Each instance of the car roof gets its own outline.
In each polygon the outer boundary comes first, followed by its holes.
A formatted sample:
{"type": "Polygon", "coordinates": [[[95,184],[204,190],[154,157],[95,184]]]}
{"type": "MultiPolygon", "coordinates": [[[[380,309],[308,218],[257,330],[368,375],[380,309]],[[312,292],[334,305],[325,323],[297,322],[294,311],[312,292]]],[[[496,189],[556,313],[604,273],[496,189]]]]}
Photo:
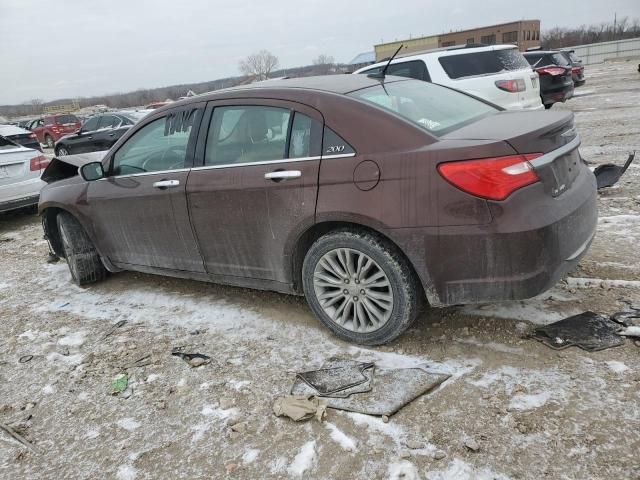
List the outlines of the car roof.
{"type": "MultiPolygon", "coordinates": [[[[391,64],[401,63],[414,60],[418,60],[425,56],[431,56],[437,54],[437,56],[452,56],[464,54],[512,49],[517,49],[517,46],[510,44],[500,44],[498,45],[490,45],[478,47],[469,47],[465,46],[453,47],[446,47],[422,51],[404,55],[399,55],[392,60],[391,64]]],[[[367,66],[357,70],[353,73],[357,73],[366,70],[385,65],[388,63],[388,59],[367,66]]]]}
{"type": "Polygon", "coordinates": [[[534,51],[527,51],[523,52],[524,57],[525,56],[531,56],[542,55],[558,53],[564,53],[558,50],[536,50],[534,51]]]}
{"type": "Polygon", "coordinates": [[[0,135],[8,136],[13,135],[26,134],[30,134],[31,132],[27,130],[17,126],[13,125],[8,125],[0,124],[0,135]]]}
{"type": "MultiPolygon", "coordinates": [[[[280,90],[299,89],[332,93],[339,94],[345,94],[368,87],[375,86],[380,84],[380,79],[371,78],[365,75],[338,74],[332,75],[276,79],[261,82],[257,82],[249,85],[233,87],[209,92],[174,103],[182,103],[186,101],[203,101],[203,97],[213,97],[238,92],[245,92],[267,90],[280,90]]],[[[412,80],[404,77],[388,76],[383,80],[387,83],[412,80]]]]}

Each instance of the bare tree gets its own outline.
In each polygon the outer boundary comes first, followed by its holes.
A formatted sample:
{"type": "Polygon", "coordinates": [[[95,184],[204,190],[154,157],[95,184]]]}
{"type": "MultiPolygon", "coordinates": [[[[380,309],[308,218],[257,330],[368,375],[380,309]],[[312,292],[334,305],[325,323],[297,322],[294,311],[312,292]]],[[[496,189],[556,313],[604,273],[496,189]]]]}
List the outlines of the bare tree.
{"type": "Polygon", "coordinates": [[[321,75],[325,75],[330,73],[334,68],[335,63],[334,58],[335,57],[324,54],[320,54],[317,58],[313,60],[314,70],[313,68],[314,73],[321,75]]]}
{"type": "Polygon", "coordinates": [[[279,63],[278,58],[266,50],[262,50],[257,53],[252,54],[239,62],[239,68],[243,75],[251,77],[257,80],[266,80],[269,76],[271,72],[277,68],[279,63]]]}
{"type": "Polygon", "coordinates": [[[37,114],[41,113],[42,112],[43,100],[41,99],[35,98],[37,99],[32,99],[30,102],[32,109],[32,113],[37,114]]]}
{"type": "Polygon", "coordinates": [[[640,22],[637,18],[631,19],[624,17],[614,22],[607,22],[589,26],[583,25],[579,27],[569,28],[555,27],[542,33],[541,47],[552,49],[617,40],[632,38],[636,38],[640,36],[640,22]]]}

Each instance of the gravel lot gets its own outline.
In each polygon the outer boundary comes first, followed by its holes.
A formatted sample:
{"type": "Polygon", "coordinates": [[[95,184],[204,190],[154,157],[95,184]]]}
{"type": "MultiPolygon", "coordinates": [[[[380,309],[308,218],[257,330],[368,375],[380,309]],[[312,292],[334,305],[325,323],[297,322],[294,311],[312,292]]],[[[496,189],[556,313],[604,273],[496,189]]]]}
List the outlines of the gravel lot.
{"type": "MultiPolygon", "coordinates": [[[[572,347],[558,352],[524,336],[532,327],[587,310],[610,314],[640,302],[640,160],[617,186],[599,195],[600,220],[596,240],[576,272],[550,292],[529,301],[429,311],[401,339],[384,348],[360,348],[341,342],[320,327],[300,298],[133,273],[118,274],[88,289],[73,286],[64,263],[49,265],[38,216],[24,212],[0,215],[0,381],[4,386],[0,401],[0,422],[9,425],[39,451],[29,451],[0,430],[0,479],[112,478],[267,478],[540,479],[640,479],[640,348],[630,340],[623,346],[592,354],[572,347]],[[271,414],[273,398],[289,390],[295,372],[319,367],[331,355],[375,361],[382,366],[423,366],[453,375],[441,387],[406,406],[386,423],[378,418],[329,410],[327,422],[295,423],[271,414]],[[195,369],[170,354],[172,347],[211,355],[212,363],[195,369]],[[110,396],[111,378],[126,370],[130,388],[124,395],[110,396]],[[27,354],[34,357],[24,364],[18,360],[27,354]],[[464,446],[476,442],[477,452],[464,446]]],[[[581,152],[589,163],[623,162],[628,151],[640,147],[640,82],[636,61],[586,67],[587,82],[568,103],[554,108],[574,110],[582,142],[581,152]]]]}

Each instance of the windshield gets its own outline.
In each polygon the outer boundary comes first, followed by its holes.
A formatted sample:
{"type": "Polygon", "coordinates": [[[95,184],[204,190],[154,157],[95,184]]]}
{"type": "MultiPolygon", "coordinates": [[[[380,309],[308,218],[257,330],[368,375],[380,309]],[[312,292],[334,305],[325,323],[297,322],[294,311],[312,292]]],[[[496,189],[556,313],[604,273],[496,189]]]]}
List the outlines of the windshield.
{"type": "Polygon", "coordinates": [[[483,117],[498,112],[496,108],[457,91],[427,82],[412,80],[382,84],[349,93],[349,95],[360,99],[395,113],[437,136],[443,135],[483,117]]]}

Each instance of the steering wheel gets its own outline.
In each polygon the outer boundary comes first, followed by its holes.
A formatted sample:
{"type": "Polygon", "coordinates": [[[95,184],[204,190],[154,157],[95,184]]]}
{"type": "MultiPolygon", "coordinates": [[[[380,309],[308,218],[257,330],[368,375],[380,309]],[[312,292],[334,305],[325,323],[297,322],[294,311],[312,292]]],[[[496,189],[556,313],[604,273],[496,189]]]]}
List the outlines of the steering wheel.
{"type": "MultiPolygon", "coordinates": [[[[177,161],[166,168],[160,168],[163,170],[167,169],[169,170],[174,169],[181,168],[184,162],[184,157],[181,156],[182,150],[184,150],[184,147],[179,145],[174,145],[165,150],[160,158],[159,164],[164,166],[167,155],[171,154],[177,157],[182,157],[180,158],[176,158],[177,161]]],[[[147,167],[150,163],[154,163],[154,156],[149,156],[151,157],[143,162],[142,167],[145,171],[150,171],[147,167]]]]}

